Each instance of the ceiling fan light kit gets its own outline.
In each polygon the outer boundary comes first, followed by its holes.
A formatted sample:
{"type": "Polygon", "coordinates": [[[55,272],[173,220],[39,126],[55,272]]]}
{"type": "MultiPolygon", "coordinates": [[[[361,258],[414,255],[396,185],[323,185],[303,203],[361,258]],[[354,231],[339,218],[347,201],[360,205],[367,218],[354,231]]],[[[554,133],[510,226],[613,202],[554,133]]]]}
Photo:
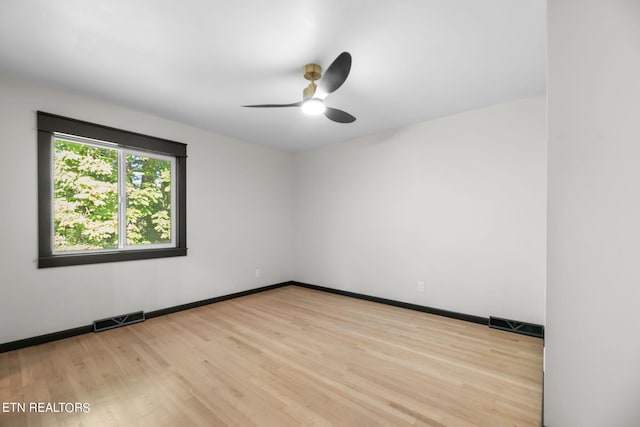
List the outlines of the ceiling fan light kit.
{"type": "Polygon", "coordinates": [[[324,98],[339,88],[345,81],[349,74],[352,60],[351,55],[347,52],[343,52],[336,58],[322,76],[322,68],[316,64],[308,64],[303,67],[303,77],[311,82],[303,91],[303,101],[287,104],[270,104],[246,105],[243,107],[260,108],[271,108],[300,107],[305,114],[312,115],[317,115],[324,114],[329,119],[335,122],[342,123],[352,123],[357,119],[350,114],[338,109],[327,107],[324,102],[324,98]],[[316,84],[316,80],[319,80],[319,84],[316,84]]]}
{"type": "Polygon", "coordinates": [[[326,109],[324,103],[321,99],[317,98],[311,98],[304,101],[301,108],[304,113],[308,115],[319,115],[324,113],[326,109]]]}

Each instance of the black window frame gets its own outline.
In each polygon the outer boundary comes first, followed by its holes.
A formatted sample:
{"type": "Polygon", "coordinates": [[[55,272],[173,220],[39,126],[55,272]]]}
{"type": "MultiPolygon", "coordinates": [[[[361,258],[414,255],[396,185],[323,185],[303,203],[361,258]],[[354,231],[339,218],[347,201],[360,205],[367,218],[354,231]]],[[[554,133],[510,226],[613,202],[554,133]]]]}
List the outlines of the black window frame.
{"type": "Polygon", "coordinates": [[[186,144],[57,115],[38,110],[37,114],[38,174],[38,237],[39,245],[38,268],[79,265],[181,256],[187,256],[186,235],[186,144]],[[120,147],[175,157],[175,189],[176,193],[175,220],[176,228],[175,247],[167,248],[150,248],[91,253],[53,253],[52,236],[52,215],[52,138],[54,133],[61,133],[113,143],[120,147]]]}

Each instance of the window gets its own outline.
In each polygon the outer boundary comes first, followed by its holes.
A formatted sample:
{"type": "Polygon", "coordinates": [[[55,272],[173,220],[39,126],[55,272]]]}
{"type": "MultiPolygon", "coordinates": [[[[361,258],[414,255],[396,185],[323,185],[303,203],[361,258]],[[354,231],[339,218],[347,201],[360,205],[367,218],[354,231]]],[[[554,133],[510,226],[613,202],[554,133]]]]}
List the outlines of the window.
{"type": "Polygon", "coordinates": [[[39,220],[39,267],[48,267],[186,255],[186,146],[179,143],[88,123],[46,113],[38,112],[39,220]]]}

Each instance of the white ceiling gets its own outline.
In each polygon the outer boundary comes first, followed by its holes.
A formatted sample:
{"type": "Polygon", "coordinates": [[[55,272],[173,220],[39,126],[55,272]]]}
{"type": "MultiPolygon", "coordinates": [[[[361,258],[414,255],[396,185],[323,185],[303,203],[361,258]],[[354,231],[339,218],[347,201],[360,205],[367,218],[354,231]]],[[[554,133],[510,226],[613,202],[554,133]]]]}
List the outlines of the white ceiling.
{"type": "Polygon", "coordinates": [[[546,0],[538,0],[288,0],[0,0],[0,73],[31,79],[241,139],[293,151],[352,138],[466,110],[541,94],[546,91],[546,0]],[[298,108],[270,109],[242,109],[243,104],[299,102],[307,82],[302,75],[303,64],[314,62],[326,68],[341,51],[351,52],[354,61],[347,83],[326,99],[327,104],[357,116],[355,124],[337,124],[323,117],[305,116],[298,108]]]}

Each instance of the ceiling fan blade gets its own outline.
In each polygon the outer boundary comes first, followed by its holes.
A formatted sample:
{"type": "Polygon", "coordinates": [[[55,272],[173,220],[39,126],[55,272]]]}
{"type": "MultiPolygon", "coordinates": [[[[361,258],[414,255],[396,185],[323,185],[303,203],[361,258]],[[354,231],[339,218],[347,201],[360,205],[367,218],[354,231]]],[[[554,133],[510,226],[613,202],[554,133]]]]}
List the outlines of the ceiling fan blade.
{"type": "Polygon", "coordinates": [[[335,122],[342,123],[353,123],[356,119],[354,116],[341,110],[329,107],[326,107],[324,115],[331,120],[335,122]]]}
{"type": "Polygon", "coordinates": [[[341,53],[325,71],[319,82],[319,89],[327,94],[334,92],[336,90],[344,83],[348,76],[350,71],[352,60],[351,55],[347,52],[341,53]]]}
{"type": "Polygon", "coordinates": [[[271,108],[292,107],[298,107],[302,105],[302,102],[295,102],[297,103],[283,104],[269,104],[249,105],[244,105],[241,107],[258,108],[271,108]]]}

